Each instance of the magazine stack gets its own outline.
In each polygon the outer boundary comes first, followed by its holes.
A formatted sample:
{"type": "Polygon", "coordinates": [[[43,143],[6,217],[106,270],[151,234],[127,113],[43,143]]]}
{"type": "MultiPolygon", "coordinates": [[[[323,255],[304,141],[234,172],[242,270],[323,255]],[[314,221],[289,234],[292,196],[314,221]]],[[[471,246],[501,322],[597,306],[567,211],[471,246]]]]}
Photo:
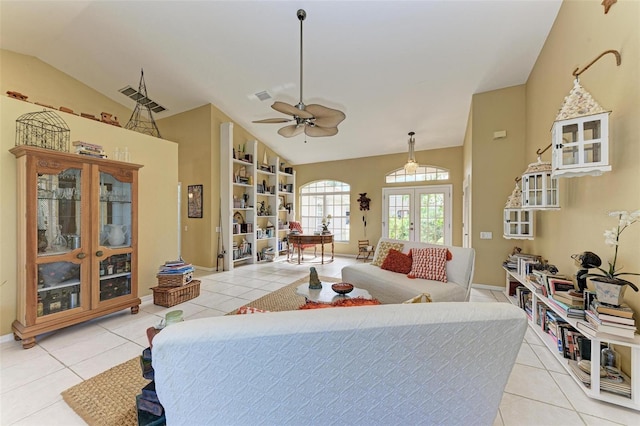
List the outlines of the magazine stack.
{"type": "Polygon", "coordinates": [[[71,143],[75,149],[75,153],[82,155],[85,155],[98,158],[108,158],[104,151],[103,146],[82,141],[75,141],[71,143]]]}

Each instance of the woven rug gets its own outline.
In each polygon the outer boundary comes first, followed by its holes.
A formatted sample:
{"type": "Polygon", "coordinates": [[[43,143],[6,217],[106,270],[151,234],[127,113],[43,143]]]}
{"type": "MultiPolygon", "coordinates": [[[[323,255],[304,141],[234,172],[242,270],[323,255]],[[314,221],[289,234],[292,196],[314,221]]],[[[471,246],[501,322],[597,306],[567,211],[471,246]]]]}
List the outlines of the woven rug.
{"type": "MultiPolygon", "coordinates": [[[[137,426],[136,395],[140,394],[142,388],[150,382],[143,378],[139,359],[135,358],[110,369],[62,392],[63,399],[82,419],[90,425],[112,426],[137,426]]],[[[271,311],[278,311],[295,310],[305,304],[305,298],[296,294],[296,288],[301,284],[308,281],[308,276],[245,305],[271,311]]],[[[339,282],[336,278],[319,277],[324,282],[339,282]]],[[[235,314],[235,310],[226,315],[235,314]]]]}

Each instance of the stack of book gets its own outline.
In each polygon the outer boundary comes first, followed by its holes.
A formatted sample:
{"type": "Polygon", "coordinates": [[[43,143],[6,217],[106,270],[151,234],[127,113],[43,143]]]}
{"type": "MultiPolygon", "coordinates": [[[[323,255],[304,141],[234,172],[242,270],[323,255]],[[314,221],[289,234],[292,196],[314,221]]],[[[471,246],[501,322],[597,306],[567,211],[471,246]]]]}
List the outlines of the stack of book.
{"type": "Polygon", "coordinates": [[[189,263],[185,263],[184,261],[180,260],[174,261],[166,261],[164,265],[160,266],[159,270],[158,275],[173,275],[177,274],[180,275],[194,271],[193,265],[189,263]]]}
{"type": "MultiPolygon", "coordinates": [[[[622,372],[618,374],[616,375],[605,374],[607,375],[600,377],[600,389],[609,392],[621,395],[631,399],[631,378],[622,372]]],[[[583,370],[577,361],[567,361],[573,372],[584,385],[589,388],[591,387],[591,377],[590,372],[583,370]]]]}
{"type": "Polygon", "coordinates": [[[583,319],[585,315],[584,310],[584,299],[581,293],[577,292],[572,281],[554,276],[547,276],[545,280],[546,284],[543,288],[543,295],[547,296],[549,304],[555,308],[563,312],[569,317],[583,319]]]}
{"type": "Polygon", "coordinates": [[[107,158],[107,156],[101,145],[94,144],[82,141],[75,141],[71,143],[75,148],[75,153],[94,157],[99,158],[107,158]]]}
{"type": "Polygon", "coordinates": [[[626,305],[617,306],[605,305],[595,299],[591,302],[589,309],[585,311],[586,317],[586,322],[579,322],[578,326],[586,334],[590,334],[595,336],[599,333],[604,333],[630,339],[634,338],[636,330],[635,321],[633,317],[634,311],[626,305]]]}

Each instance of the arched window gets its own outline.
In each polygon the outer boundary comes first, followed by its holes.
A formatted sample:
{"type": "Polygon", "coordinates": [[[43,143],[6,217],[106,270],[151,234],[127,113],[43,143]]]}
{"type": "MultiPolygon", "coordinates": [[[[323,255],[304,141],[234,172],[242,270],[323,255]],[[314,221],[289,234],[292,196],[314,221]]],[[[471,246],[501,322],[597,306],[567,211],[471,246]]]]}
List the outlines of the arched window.
{"type": "Polygon", "coordinates": [[[338,241],[349,242],[350,204],[350,185],[343,182],[330,180],[322,180],[307,184],[300,187],[301,214],[300,215],[302,228],[305,234],[310,234],[321,231],[323,219],[327,221],[327,216],[332,215],[328,222],[328,228],[334,236],[334,241],[338,241]]]}
{"type": "Polygon", "coordinates": [[[415,173],[408,174],[403,168],[398,169],[386,175],[386,183],[403,183],[412,182],[435,181],[449,180],[449,171],[446,169],[439,168],[432,166],[426,166],[420,165],[417,169],[415,173]]]}

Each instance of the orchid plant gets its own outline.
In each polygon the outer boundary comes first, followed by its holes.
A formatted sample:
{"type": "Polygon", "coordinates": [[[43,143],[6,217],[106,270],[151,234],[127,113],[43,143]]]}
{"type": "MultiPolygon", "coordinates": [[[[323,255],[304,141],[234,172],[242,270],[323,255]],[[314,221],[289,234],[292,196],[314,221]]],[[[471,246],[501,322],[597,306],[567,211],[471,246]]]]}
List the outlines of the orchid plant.
{"type": "Polygon", "coordinates": [[[329,231],[328,226],[330,225],[330,221],[332,217],[333,216],[329,214],[326,216],[327,217],[322,219],[322,232],[328,233],[329,231]]]}
{"type": "Polygon", "coordinates": [[[617,226],[604,232],[605,244],[615,247],[613,262],[608,262],[609,267],[608,270],[602,268],[598,266],[590,265],[599,270],[601,273],[586,274],[585,277],[604,278],[604,281],[621,285],[628,285],[638,293],[638,287],[629,281],[618,277],[622,275],[633,275],[640,276],[640,274],[627,272],[623,273],[616,267],[619,245],[620,236],[624,230],[636,222],[640,221],[640,209],[630,213],[626,211],[614,211],[609,213],[609,216],[618,218],[618,222],[617,226]]]}

